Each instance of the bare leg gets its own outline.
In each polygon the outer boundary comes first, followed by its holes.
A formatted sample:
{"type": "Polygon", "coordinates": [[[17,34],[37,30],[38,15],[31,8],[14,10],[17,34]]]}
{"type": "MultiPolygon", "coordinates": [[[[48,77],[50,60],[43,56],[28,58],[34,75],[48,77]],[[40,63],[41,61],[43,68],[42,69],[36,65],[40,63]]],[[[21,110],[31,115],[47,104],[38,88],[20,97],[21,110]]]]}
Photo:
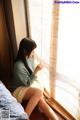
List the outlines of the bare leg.
{"type": "Polygon", "coordinates": [[[30,116],[32,112],[36,106],[37,104],[39,106],[42,111],[43,111],[46,116],[47,116],[52,120],[59,120],[56,114],[49,106],[45,101],[43,97],[43,93],[40,89],[36,88],[29,88],[26,93],[24,97],[25,100],[29,100],[29,101],[25,109],[25,112],[30,116]]]}
{"type": "Polygon", "coordinates": [[[59,119],[56,114],[49,106],[46,102],[43,97],[42,97],[38,104],[38,105],[45,114],[47,116],[52,120],[59,120],[59,119]]]}
{"type": "Polygon", "coordinates": [[[36,106],[42,97],[43,94],[41,90],[37,88],[32,88],[32,87],[28,89],[25,96],[24,97],[25,100],[29,100],[29,101],[25,109],[25,113],[26,111],[29,116],[30,116],[33,110],[36,106]]]}

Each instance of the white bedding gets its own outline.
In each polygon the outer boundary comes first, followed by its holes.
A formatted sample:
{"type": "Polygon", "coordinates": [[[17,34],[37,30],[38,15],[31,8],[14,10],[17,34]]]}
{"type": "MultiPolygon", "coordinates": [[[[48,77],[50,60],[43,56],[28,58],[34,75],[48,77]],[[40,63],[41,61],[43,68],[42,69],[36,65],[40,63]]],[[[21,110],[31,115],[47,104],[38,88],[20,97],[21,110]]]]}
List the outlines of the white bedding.
{"type": "Polygon", "coordinates": [[[28,115],[25,113],[23,108],[20,103],[18,103],[16,99],[12,96],[8,89],[6,88],[2,82],[0,82],[0,113],[2,109],[3,110],[9,110],[10,112],[10,120],[27,120],[28,119],[28,115]]]}

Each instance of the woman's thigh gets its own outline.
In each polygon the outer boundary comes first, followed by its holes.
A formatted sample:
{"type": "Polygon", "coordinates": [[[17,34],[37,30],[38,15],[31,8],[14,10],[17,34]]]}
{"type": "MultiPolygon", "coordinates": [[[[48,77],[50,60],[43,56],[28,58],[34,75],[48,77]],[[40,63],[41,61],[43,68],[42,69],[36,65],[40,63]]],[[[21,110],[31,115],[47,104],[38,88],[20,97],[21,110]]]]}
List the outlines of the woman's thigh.
{"type": "Polygon", "coordinates": [[[39,88],[29,87],[26,92],[23,99],[27,100],[33,96],[40,97],[42,97],[43,93],[42,90],[38,89],[39,88]]]}

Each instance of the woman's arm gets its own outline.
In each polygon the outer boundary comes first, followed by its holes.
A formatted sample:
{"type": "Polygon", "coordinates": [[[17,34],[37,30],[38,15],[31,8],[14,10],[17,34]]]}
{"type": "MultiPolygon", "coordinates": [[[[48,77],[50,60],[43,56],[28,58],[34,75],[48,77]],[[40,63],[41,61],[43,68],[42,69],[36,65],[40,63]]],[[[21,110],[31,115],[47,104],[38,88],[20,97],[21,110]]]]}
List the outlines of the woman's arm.
{"type": "Polygon", "coordinates": [[[42,64],[38,64],[34,71],[34,75],[36,75],[43,67],[43,65],[42,64]]]}
{"type": "Polygon", "coordinates": [[[33,73],[30,75],[28,71],[24,65],[25,64],[18,62],[20,63],[16,63],[14,67],[14,79],[19,80],[26,86],[29,86],[36,80],[37,76],[33,73]]]}

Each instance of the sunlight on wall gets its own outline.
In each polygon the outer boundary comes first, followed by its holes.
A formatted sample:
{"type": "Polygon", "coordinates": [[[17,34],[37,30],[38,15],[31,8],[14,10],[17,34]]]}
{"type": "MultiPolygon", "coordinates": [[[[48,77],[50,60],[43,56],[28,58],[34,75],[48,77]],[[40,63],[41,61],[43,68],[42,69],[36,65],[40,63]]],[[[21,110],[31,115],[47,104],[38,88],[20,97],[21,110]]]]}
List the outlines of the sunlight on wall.
{"type": "Polygon", "coordinates": [[[19,45],[19,41],[20,42],[22,38],[27,36],[26,33],[27,35],[26,28],[25,18],[24,5],[24,1],[22,0],[11,0],[12,4],[13,14],[14,22],[16,37],[17,41],[17,45],[19,45]]]}

